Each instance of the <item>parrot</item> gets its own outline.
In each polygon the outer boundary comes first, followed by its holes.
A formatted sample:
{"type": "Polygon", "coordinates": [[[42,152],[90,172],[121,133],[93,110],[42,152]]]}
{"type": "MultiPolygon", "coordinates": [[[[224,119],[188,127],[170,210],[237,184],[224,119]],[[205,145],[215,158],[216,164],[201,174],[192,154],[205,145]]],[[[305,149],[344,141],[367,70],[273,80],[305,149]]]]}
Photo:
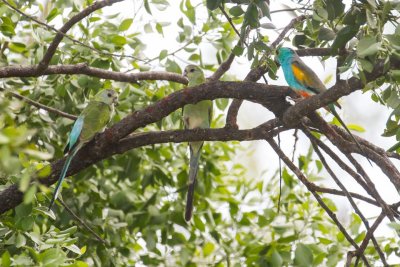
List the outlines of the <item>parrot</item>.
{"type": "Polygon", "coordinates": [[[49,210],[51,209],[58,195],[61,184],[65,177],[70,164],[77,152],[97,134],[95,133],[102,132],[112,117],[114,110],[114,105],[117,101],[117,94],[114,90],[106,89],[97,93],[80,114],[75,122],[69,135],[68,142],[64,150],[64,155],[66,155],[66,159],[64,164],[56,186],[49,206],[49,210]]]}
{"type": "MultiPolygon", "coordinates": [[[[211,100],[204,100],[194,104],[188,104],[183,107],[182,115],[185,129],[206,128],[210,128],[212,117],[212,112],[213,104],[211,100]]],[[[189,142],[190,154],[189,175],[187,196],[185,214],[185,220],[188,221],[192,218],[194,190],[199,164],[199,160],[202,146],[204,142],[199,141],[197,142],[189,142]]],[[[199,85],[206,81],[203,71],[197,65],[189,65],[185,67],[183,74],[188,80],[188,87],[199,85]]]]}
{"type": "MultiPolygon", "coordinates": [[[[321,93],[327,90],[327,89],[323,83],[318,77],[315,72],[304,63],[294,50],[290,48],[284,47],[278,48],[278,54],[277,58],[282,67],[284,74],[285,79],[289,86],[293,89],[300,95],[305,98],[309,97],[313,95],[321,93]]],[[[334,115],[342,126],[351,137],[352,140],[354,141],[361,152],[366,155],[364,151],[361,147],[359,143],[352,134],[348,128],[338,114],[334,106],[341,108],[337,102],[327,105],[326,109],[334,115]]],[[[370,164],[372,165],[371,161],[367,158],[370,164]]]]}

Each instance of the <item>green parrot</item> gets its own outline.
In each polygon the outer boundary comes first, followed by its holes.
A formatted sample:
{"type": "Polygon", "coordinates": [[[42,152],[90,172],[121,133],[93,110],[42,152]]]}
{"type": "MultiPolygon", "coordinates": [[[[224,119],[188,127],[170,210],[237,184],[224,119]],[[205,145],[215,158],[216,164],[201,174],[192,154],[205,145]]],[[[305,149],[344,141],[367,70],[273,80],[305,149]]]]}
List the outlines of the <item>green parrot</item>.
{"type": "Polygon", "coordinates": [[[99,92],[95,95],[93,100],[91,100],[79,116],[75,122],[69,136],[68,142],[64,150],[64,154],[67,155],[51,201],[49,207],[50,210],[58,196],[59,190],[63,180],[65,177],[70,164],[73,158],[83,145],[90,141],[94,137],[96,133],[103,131],[110,120],[114,111],[114,105],[117,100],[117,94],[114,90],[106,89],[99,92]]]}
{"type": "MultiPolygon", "coordinates": [[[[213,105],[211,100],[204,100],[194,104],[189,104],[183,107],[183,118],[185,129],[206,128],[210,128],[212,116],[212,109],[213,105]]],[[[193,207],[194,189],[196,182],[196,178],[199,165],[199,160],[202,146],[204,142],[201,141],[197,142],[189,142],[190,154],[190,165],[188,187],[187,200],[185,214],[185,220],[189,221],[192,216],[193,207]]],[[[189,87],[195,86],[204,83],[206,80],[203,72],[197,65],[188,65],[184,70],[183,75],[188,78],[189,83],[188,84],[189,87]]]]}

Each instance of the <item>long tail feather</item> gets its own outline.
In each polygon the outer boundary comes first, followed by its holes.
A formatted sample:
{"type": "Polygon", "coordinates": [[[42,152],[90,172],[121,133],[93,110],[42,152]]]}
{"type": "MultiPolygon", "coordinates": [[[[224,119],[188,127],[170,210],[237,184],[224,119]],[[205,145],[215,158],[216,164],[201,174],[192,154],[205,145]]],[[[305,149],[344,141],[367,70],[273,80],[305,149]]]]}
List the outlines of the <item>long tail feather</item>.
{"type": "Polygon", "coordinates": [[[66,159],[60,175],[51,200],[48,210],[52,210],[51,209],[54,203],[58,196],[60,187],[64,179],[70,164],[77,151],[76,149],[75,151],[71,151],[68,155],[66,159]]]}
{"type": "Polygon", "coordinates": [[[186,205],[185,214],[185,220],[188,221],[191,219],[192,215],[193,208],[194,192],[196,181],[197,174],[199,166],[199,160],[201,152],[201,146],[198,148],[193,148],[191,145],[190,154],[190,166],[189,175],[188,188],[186,205]]]}
{"type": "Polygon", "coordinates": [[[366,157],[371,166],[373,166],[368,156],[362,148],[358,141],[355,138],[348,128],[344,122],[340,117],[336,111],[333,105],[329,105],[329,110],[336,118],[342,126],[351,137],[351,138],[356,144],[359,149],[366,157]]]}

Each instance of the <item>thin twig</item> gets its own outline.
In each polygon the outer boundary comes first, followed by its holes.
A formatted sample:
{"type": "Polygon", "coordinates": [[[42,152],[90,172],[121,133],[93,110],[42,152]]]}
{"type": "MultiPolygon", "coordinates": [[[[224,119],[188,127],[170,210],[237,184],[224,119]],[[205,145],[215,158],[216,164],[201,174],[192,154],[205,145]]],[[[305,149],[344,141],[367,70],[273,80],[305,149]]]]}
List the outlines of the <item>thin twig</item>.
{"type": "Polygon", "coordinates": [[[0,87],[0,91],[2,91],[6,93],[6,94],[10,94],[11,96],[21,100],[31,105],[36,107],[61,116],[72,120],[76,120],[77,118],[77,116],[67,113],[51,107],[49,107],[38,102],[32,100],[26,97],[11,91],[5,89],[0,87]]]}
{"type": "MultiPolygon", "coordinates": [[[[368,231],[363,241],[360,246],[357,250],[356,252],[357,258],[355,264],[355,266],[357,266],[359,259],[360,256],[362,256],[368,244],[369,240],[374,238],[373,234],[374,232],[386,216],[385,212],[382,212],[375,221],[374,223],[368,231]]],[[[385,259],[384,260],[384,255],[382,251],[380,249],[378,252],[381,257],[382,262],[384,265],[385,266],[389,266],[385,259]]]]}
{"type": "Polygon", "coordinates": [[[108,242],[100,237],[97,233],[88,226],[75,212],[71,210],[61,198],[58,199],[58,200],[62,205],[73,217],[76,221],[77,221],[86,229],[93,235],[94,235],[97,240],[104,244],[108,245],[108,242]]]}
{"type": "MultiPolygon", "coordinates": [[[[370,229],[369,223],[368,221],[363,214],[354,201],[354,200],[351,195],[330,167],[322,153],[319,148],[315,137],[311,135],[311,134],[305,126],[303,130],[307,132],[313,147],[318,156],[325,168],[328,172],[332,178],[339,187],[345,194],[349,202],[358,216],[359,216],[367,230],[368,232],[370,229]]],[[[386,260],[382,251],[378,243],[373,235],[371,235],[371,239],[373,243],[375,248],[384,264],[387,265],[386,260]]]]}
{"type": "Polygon", "coordinates": [[[296,149],[299,138],[298,137],[298,129],[295,129],[293,134],[294,140],[293,148],[292,157],[292,162],[294,162],[296,149]]]}
{"type": "MultiPolygon", "coordinates": [[[[266,140],[278,155],[289,168],[299,179],[307,188],[313,195],[319,204],[326,212],[329,216],[334,222],[347,240],[355,249],[359,249],[359,247],[352,237],[348,233],[345,228],[340,222],[330,208],[326,205],[322,199],[313,189],[308,180],[301,171],[301,170],[297,168],[283,152],[272,138],[266,139],[266,140]]],[[[370,265],[364,254],[362,258],[366,266],[370,266],[370,265]]]]}

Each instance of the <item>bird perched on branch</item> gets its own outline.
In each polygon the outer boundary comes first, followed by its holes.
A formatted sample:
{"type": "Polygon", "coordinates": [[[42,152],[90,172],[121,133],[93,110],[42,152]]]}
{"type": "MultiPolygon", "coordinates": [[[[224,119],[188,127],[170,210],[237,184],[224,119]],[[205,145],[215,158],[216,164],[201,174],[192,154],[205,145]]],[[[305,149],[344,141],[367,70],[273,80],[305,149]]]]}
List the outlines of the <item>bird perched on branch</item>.
{"type": "MultiPolygon", "coordinates": [[[[185,129],[206,128],[210,128],[212,116],[212,109],[213,105],[211,100],[204,100],[194,104],[189,104],[183,107],[183,120],[185,129]]],[[[198,170],[201,151],[204,142],[201,141],[197,142],[189,142],[190,154],[190,165],[187,198],[185,214],[185,220],[189,221],[192,216],[193,207],[194,189],[196,182],[196,178],[198,170]]],[[[197,65],[188,65],[184,70],[183,75],[188,78],[188,86],[190,87],[202,84],[206,81],[203,71],[197,65]]]]}
{"type": "MultiPolygon", "coordinates": [[[[309,97],[313,95],[321,93],[327,90],[325,86],[322,82],[318,77],[315,72],[304,63],[294,50],[286,47],[282,47],[278,49],[278,60],[282,67],[286,81],[287,81],[288,85],[300,95],[305,98],[309,97]]],[[[342,126],[351,137],[351,138],[356,144],[360,151],[366,156],[366,154],[358,142],[335,110],[335,106],[340,107],[340,105],[336,102],[328,105],[326,109],[333,114],[342,126]]],[[[368,161],[372,166],[372,164],[367,156],[368,161]]]]}
{"type": "Polygon", "coordinates": [[[101,91],[94,96],[93,100],[91,100],[79,116],[75,122],[69,136],[68,142],[64,150],[64,154],[67,156],[59,178],[53,194],[53,196],[49,206],[49,211],[57,198],[61,184],[66,175],[70,164],[77,152],[99,132],[103,131],[105,127],[112,117],[114,109],[114,105],[117,101],[117,93],[113,90],[107,89],[101,91]]]}

